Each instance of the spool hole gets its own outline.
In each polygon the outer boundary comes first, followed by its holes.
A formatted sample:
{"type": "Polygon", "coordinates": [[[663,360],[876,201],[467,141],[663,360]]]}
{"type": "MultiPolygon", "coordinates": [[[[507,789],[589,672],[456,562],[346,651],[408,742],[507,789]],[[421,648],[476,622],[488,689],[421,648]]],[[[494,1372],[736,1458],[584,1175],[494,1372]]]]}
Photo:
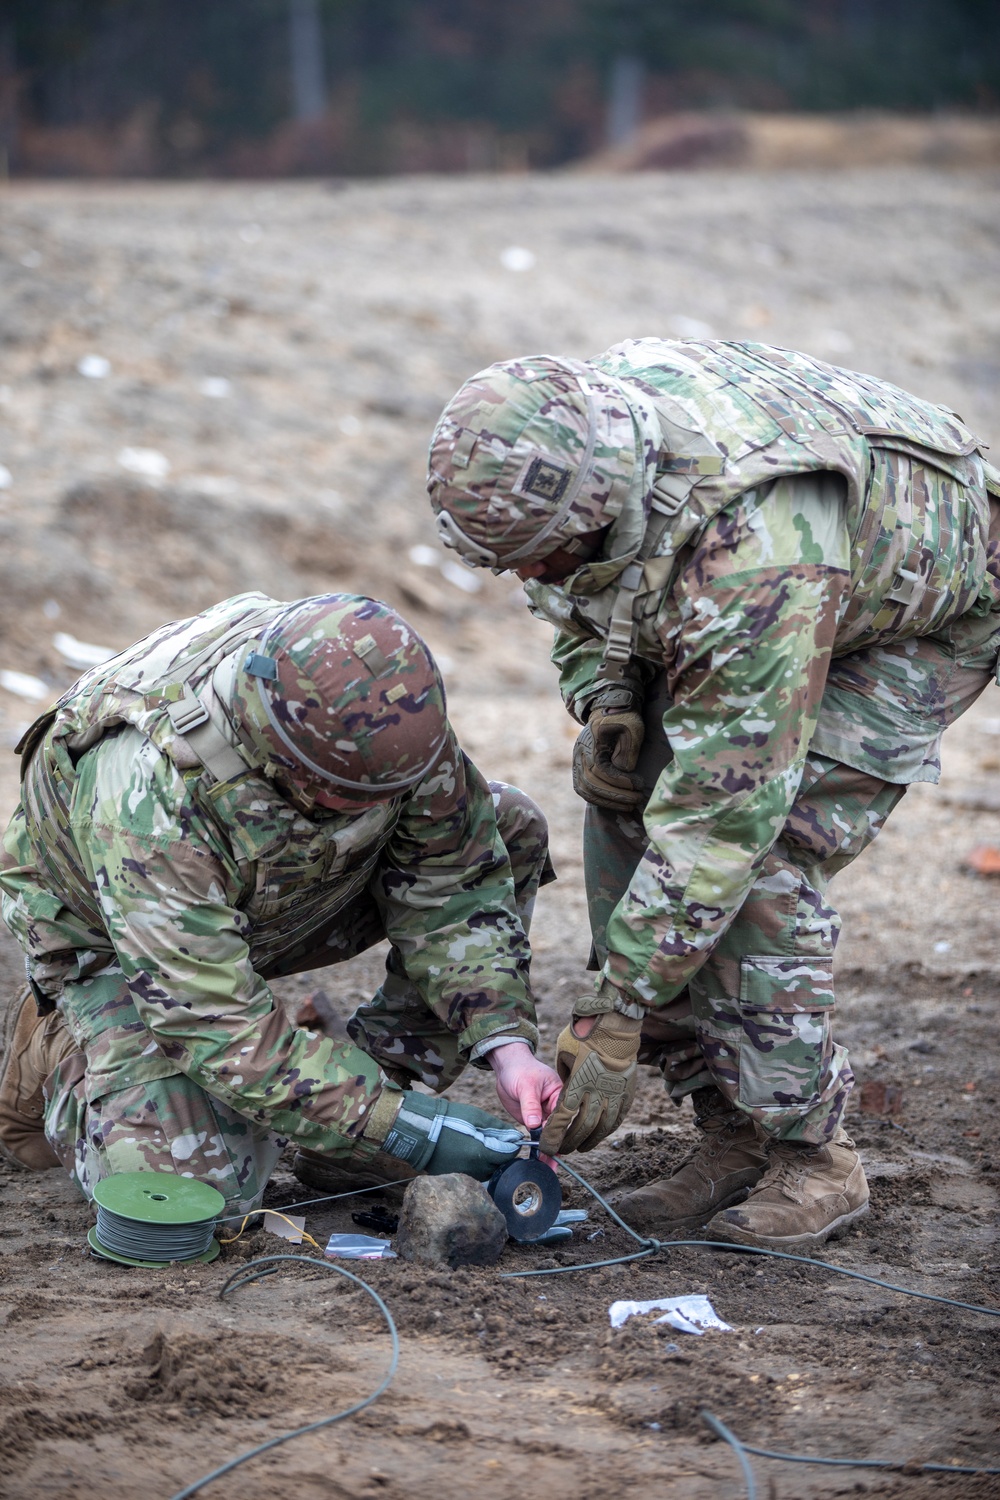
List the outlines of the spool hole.
{"type": "Polygon", "coordinates": [[[542,1192],[538,1185],[529,1181],[519,1183],[513,1191],[511,1201],[515,1212],[524,1217],[531,1216],[538,1212],[542,1205],[542,1192]]]}
{"type": "Polygon", "coordinates": [[[145,1195],[154,1201],[160,1202],[164,1201],[168,1201],[166,1193],[152,1193],[145,1190],[145,1195]]]}

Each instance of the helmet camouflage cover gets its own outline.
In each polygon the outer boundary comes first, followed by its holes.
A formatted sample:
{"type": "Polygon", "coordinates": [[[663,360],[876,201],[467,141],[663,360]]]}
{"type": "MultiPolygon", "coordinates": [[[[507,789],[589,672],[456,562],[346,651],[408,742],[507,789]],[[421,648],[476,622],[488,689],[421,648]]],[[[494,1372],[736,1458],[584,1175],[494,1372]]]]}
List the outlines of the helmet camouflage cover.
{"type": "Polygon", "coordinates": [[[655,454],[641,436],[648,428],[642,392],[627,390],[620,381],[581,361],[542,356],[496,363],[467,381],[445,409],[431,440],[428,488],[443,544],[458,551],[467,563],[501,570],[540,559],[557,547],[577,551],[576,538],[606,527],[619,515],[633,485],[643,491],[651,485],[655,454]]]}
{"type": "Polygon", "coordinates": [[[241,651],[231,699],[237,734],[268,777],[290,781],[312,800],[326,796],[379,800],[397,795],[416,784],[433,765],[448,736],[445,696],[439,672],[424,641],[389,605],[354,594],[329,594],[292,603],[266,627],[260,638],[241,651]]]}

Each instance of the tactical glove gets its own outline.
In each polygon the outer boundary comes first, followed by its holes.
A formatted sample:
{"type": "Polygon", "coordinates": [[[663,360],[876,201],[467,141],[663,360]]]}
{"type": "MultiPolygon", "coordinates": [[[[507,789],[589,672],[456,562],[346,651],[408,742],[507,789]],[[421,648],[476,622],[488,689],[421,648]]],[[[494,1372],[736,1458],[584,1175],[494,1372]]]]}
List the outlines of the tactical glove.
{"type": "Polygon", "coordinates": [[[607,688],[591,702],[586,726],[576,741],[573,757],[573,789],[586,801],[614,810],[635,808],[644,800],[643,779],[634,771],[644,735],[640,693],[631,686],[623,684],[607,688]]]}
{"type": "Polygon", "coordinates": [[[459,1172],[486,1182],[498,1167],[510,1165],[527,1139],[518,1129],[504,1125],[502,1120],[478,1108],[407,1091],[382,1146],[385,1152],[406,1162],[414,1169],[433,1175],[459,1172]]]}
{"type": "Polygon", "coordinates": [[[628,1112],[636,1089],[636,1059],[640,1042],[641,1020],[610,1010],[602,1013],[586,1038],[577,1035],[571,1022],[558,1037],[555,1064],[564,1085],[560,1098],[541,1135],[541,1149],[546,1152],[590,1151],[619,1126],[628,1112]]]}

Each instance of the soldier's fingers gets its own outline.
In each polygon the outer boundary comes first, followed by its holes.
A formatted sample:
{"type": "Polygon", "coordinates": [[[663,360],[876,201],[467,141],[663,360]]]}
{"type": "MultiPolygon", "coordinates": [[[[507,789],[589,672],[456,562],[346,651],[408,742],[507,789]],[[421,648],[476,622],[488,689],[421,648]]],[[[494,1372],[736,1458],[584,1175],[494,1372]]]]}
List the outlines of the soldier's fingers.
{"type": "Polygon", "coordinates": [[[520,1086],[518,1092],[518,1101],[522,1123],[531,1131],[543,1123],[541,1080],[537,1076],[529,1075],[520,1086]]]}
{"type": "Polygon", "coordinates": [[[583,1152],[592,1151],[598,1146],[616,1129],[619,1122],[614,1112],[605,1107],[601,1111],[592,1128],[586,1138],[577,1149],[583,1152]]]}
{"type": "Polygon", "coordinates": [[[540,1139],[540,1146],[542,1151],[552,1154],[558,1154],[563,1148],[563,1143],[566,1132],[573,1118],[573,1112],[559,1104],[552,1113],[543,1130],[540,1139]]]}
{"type": "Polygon", "coordinates": [[[550,1076],[542,1086],[540,1099],[543,1116],[547,1119],[557,1106],[562,1092],[557,1079],[550,1076]]]}
{"type": "Polygon", "coordinates": [[[588,1138],[597,1126],[603,1110],[603,1102],[598,1095],[587,1093],[581,1099],[572,1122],[566,1132],[563,1142],[563,1151],[574,1151],[580,1149],[580,1143],[588,1138]]]}

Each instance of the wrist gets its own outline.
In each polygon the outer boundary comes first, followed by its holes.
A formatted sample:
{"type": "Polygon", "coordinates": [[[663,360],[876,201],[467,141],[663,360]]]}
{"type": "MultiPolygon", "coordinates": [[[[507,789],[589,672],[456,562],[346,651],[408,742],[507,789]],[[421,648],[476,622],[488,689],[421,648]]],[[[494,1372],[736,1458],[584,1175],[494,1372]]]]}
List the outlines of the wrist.
{"type": "Polygon", "coordinates": [[[508,1066],[526,1062],[534,1059],[534,1052],[527,1042],[519,1038],[499,1038],[493,1044],[486,1057],[495,1073],[508,1066]]]}
{"type": "Polygon", "coordinates": [[[382,1147],[386,1154],[396,1157],[418,1171],[425,1169],[436,1149],[448,1108],[447,1101],[410,1091],[401,1096],[398,1108],[386,1134],[382,1147]]]}
{"type": "Polygon", "coordinates": [[[596,1017],[613,1012],[640,1021],[645,1018],[648,1008],[619,990],[605,978],[592,995],[580,997],[575,1003],[573,1009],[573,1023],[580,1017],[596,1017]]]}

